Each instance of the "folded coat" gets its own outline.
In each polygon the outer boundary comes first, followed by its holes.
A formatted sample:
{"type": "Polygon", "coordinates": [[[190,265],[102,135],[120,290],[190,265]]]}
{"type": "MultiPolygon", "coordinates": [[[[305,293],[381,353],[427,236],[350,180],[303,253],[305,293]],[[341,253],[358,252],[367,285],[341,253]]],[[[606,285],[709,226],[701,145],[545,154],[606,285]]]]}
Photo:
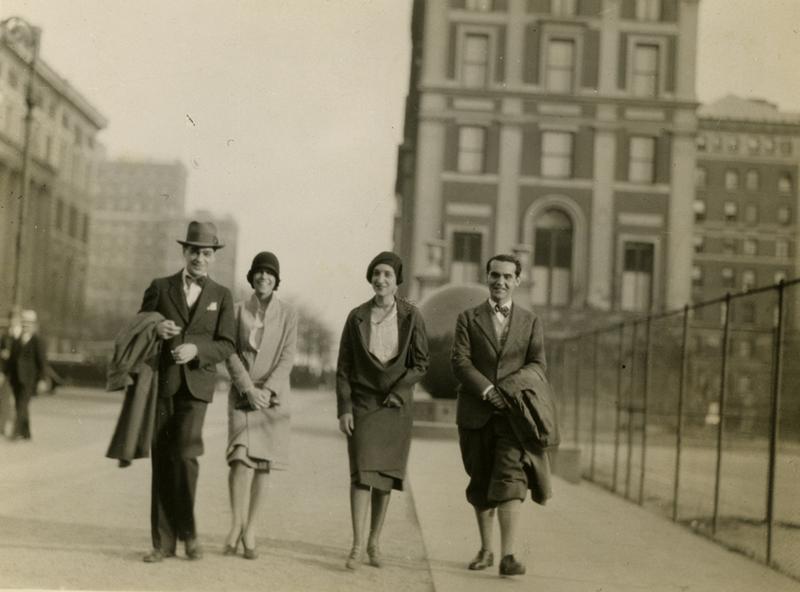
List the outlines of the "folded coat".
{"type": "Polygon", "coordinates": [[[148,457],[154,428],[157,391],[158,364],[161,342],[156,333],[156,327],[164,318],[159,312],[138,313],[131,322],[122,329],[115,339],[113,356],[107,370],[107,391],[125,390],[125,399],[106,456],[118,460],[121,467],[128,466],[133,459],[148,457]]]}

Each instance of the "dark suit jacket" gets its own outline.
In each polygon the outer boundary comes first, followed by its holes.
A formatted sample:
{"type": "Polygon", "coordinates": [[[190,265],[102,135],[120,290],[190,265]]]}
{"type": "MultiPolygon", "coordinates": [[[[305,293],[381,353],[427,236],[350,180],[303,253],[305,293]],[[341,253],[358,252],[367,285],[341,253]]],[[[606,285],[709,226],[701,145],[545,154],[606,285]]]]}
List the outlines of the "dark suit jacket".
{"type": "Polygon", "coordinates": [[[208,278],[192,312],[188,308],[182,286],[182,276],[179,272],[174,275],[154,280],[145,292],[140,312],[157,312],[184,328],[179,335],[163,344],[159,363],[158,388],[159,396],[172,396],[178,391],[182,383],[186,384],[190,392],[195,398],[208,402],[212,400],[216,379],[216,364],[225,360],[235,349],[235,329],[232,297],[229,290],[208,278]],[[171,350],[183,343],[192,343],[198,347],[198,355],[187,364],[177,366],[172,359],[171,350]]]}
{"type": "Polygon", "coordinates": [[[47,362],[44,345],[38,335],[33,334],[24,345],[20,339],[12,340],[6,371],[11,385],[35,387],[39,380],[44,380],[47,362]]]}
{"type": "Polygon", "coordinates": [[[381,406],[386,396],[391,392],[398,395],[406,407],[410,407],[412,400],[412,386],[421,380],[428,368],[429,354],[426,331],[421,314],[413,305],[401,299],[397,300],[399,355],[384,367],[369,353],[371,300],[350,311],[341,336],[337,368],[336,384],[337,402],[337,416],[347,413],[359,414],[381,406]]]}
{"type": "Polygon", "coordinates": [[[458,383],[457,425],[470,429],[480,428],[488,422],[495,409],[488,401],[483,401],[481,395],[488,386],[492,385],[508,392],[516,390],[519,384],[535,380],[546,380],[545,375],[546,366],[542,324],[535,314],[515,303],[511,311],[509,331],[504,347],[501,349],[495,335],[492,319],[493,312],[487,300],[479,306],[462,312],[457,319],[451,358],[452,367],[458,383]]]}

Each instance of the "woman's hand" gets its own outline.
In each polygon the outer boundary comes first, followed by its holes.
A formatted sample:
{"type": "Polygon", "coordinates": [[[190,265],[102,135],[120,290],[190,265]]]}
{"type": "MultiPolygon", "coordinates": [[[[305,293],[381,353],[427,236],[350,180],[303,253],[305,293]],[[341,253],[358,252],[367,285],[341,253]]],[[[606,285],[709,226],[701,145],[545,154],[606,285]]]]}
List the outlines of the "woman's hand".
{"type": "Polygon", "coordinates": [[[268,393],[261,389],[256,388],[245,393],[252,407],[259,410],[268,408],[270,404],[270,399],[268,393]]]}
{"type": "Polygon", "coordinates": [[[352,436],[354,428],[354,422],[352,413],[343,413],[339,418],[339,428],[341,432],[348,436],[352,436]]]}

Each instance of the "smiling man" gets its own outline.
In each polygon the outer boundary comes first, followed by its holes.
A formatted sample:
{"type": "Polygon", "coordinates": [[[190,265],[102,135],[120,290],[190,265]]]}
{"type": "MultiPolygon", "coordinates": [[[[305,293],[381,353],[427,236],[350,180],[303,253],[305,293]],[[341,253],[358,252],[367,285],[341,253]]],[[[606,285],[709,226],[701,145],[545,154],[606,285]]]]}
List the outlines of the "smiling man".
{"type": "Polygon", "coordinates": [[[186,267],[174,275],[154,280],[145,292],[140,312],[157,312],[165,317],[155,329],[162,342],[158,372],[158,394],[152,452],[151,528],[153,550],[143,557],[145,562],[154,563],[175,555],[177,540],[184,540],[187,559],[199,559],[202,554],[197,538],[194,516],[195,491],[199,472],[198,458],[203,452],[202,429],[208,403],[212,400],[216,382],[216,364],[225,360],[235,349],[235,332],[232,297],[228,289],[216,283],[208,277],[209,266],[214,262],[216,250],[225,246],[218,240],[215,224],[193,221],[188,225],[186,241],[178,241],[182,246],[186,267]]]}
{"type": "Polygon", "coordinates": [[[524,384],[536,380],[546,381],[542,323],[533,313],[514,303],[512,297],[520,282],[521,264],[514,256],[501,254],[490,258],[486,267],[490,298],[478,306],[460,313],[456,325],[451,361],[454,373],[459,382],[457,420],[463,464],[469,477],[466,496],[475,511],[481,540],[481,549],[468,566],[470,570],[482,570],[494,565],[492,538],[494,517],[497,512],[501,536],[501,559],[498,570],[502,577],[525,574],[525,566],[514,557],[515,537],[521,503],[530,489],[534,500],[542,504],[549,496],[549,466],[546,454],[538,455],[525,450],[516,436],[509,420],[503,386],[513,381],[524,384]]]}

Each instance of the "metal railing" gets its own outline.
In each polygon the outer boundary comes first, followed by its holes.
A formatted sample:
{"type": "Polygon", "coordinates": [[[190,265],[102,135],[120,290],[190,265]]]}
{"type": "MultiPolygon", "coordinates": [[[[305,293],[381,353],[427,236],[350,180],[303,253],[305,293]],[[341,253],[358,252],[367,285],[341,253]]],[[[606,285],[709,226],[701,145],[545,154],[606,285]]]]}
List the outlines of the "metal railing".
{"type": "Polygon", "coordinates": [[[550,375],[558,395],[563,445],[579,448],[584,477],[716,540],[795,577],[800,578],[800,408],[800,279],[712,300],[670,312],[634,319],[603,329],[548,342],[550,375]]]}

